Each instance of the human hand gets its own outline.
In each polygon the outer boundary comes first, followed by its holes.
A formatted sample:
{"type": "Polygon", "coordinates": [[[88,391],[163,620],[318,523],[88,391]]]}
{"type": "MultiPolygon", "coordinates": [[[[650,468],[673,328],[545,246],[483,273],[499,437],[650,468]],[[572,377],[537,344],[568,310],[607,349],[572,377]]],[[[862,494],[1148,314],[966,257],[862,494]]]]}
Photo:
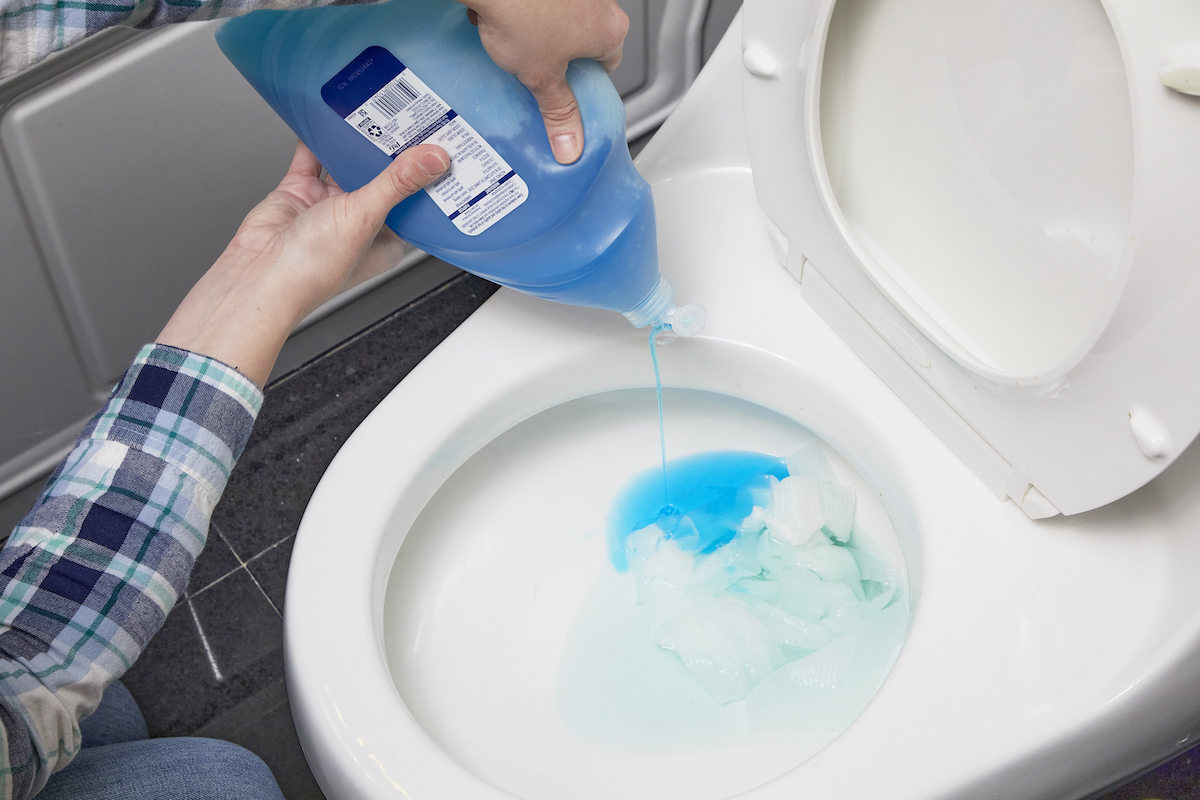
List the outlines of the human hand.
{"type": "Polygon", "coordinates": [[[575,58],[593,58],[610,72],[619,65],[622,54],[622,44],[629,27],[629,19],[614,0],[458,0],[469,6],[469,17],[478,27],[482,43],[496,64],[519,79],[532,93],[542,113],[553,152],[557,161],[564,164],[574,163],[582,153],[584,134],[578,104],[567,83],[565,75],[569,61],[575,58]]]}
{"type": "Polygon", "coordinates": [[[248,214],[226,250],[186,296],[156,341],[213,357],[239,369],[260,386],[264,385],[285,340],[298,322],[329,298],[396,265],[404,253],[404,243],[382,224],[393,207],[443,174],[451,162],[442,147],[424,144],[401,153],[374,181],[347,194],[329,177],[321,180],[321,165],[304,143],[298,143],[290,169],[277,188],[248,214]]]}

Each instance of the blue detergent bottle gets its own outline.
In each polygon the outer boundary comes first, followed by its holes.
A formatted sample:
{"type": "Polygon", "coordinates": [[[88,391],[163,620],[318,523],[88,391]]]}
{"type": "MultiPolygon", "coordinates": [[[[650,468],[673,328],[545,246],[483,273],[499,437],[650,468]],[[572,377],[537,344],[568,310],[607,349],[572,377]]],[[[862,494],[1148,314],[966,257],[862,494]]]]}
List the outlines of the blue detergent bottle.
{"type": "Polygon", "coordinates": [[[451,156],[451,170],[444,178],[393,208],[385,223],[401,237],[433,255],[479,276],[532,295],[562,303],[621,311],[635,326],[668,325],[678,334],[692,335],[704,326],[702,306],[674,306],[674,288],[659,274],[654,211],[650,187],[632,165],[625,139],[625,111],[619,96],[602,67],[590,60],[573,61],[566,76],[581,109],[585,132],[584,154],[572,165],[560,165],[554,159],[535,100],[525,87],[491,61],[462,5],[452,0],[392,0],[385,3],[282,11],[260,10],[225,22],[215,35],[221,50],[348,192],[377,176],[403,149],[428,141],[444,147],[451,156]]]}

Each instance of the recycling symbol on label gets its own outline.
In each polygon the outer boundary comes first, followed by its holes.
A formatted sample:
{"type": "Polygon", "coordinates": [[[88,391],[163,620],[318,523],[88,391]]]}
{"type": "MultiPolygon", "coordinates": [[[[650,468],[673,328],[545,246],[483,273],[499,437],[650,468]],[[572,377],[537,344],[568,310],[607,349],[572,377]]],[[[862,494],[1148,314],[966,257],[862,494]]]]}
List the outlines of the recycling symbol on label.
{"type": "Polygon", "coordinates": [[[372,124],[367,127],[366,132],[371,136],[375,138],[379,138],[383,136],[384,132],[382,128],[374,124],[372,124]]]}

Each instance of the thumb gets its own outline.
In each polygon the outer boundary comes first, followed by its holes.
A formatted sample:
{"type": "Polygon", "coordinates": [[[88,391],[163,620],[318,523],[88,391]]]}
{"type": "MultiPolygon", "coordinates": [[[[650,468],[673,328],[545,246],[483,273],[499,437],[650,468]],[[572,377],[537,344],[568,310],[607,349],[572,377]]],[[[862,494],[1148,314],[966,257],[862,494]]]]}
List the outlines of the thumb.
{"type": "Polygon", "coordinates": [[[450,160],[444,149],[431,143],[406,150],[396,157],[388,167],[365,186],[347,196],[350,213],[377,230],[382,224],[387,215],[396,205],[442,176],[450,166],[450,160]]]}
{"type": "Polygon", "coordinates": [[[577,102],[566,80],[565,73],[552,80],[530,89],[542,114],[551,148],[557,161],[562,164],[571,164],[578,160],[583,150],[584,137],[582,120],[577,102]]]}

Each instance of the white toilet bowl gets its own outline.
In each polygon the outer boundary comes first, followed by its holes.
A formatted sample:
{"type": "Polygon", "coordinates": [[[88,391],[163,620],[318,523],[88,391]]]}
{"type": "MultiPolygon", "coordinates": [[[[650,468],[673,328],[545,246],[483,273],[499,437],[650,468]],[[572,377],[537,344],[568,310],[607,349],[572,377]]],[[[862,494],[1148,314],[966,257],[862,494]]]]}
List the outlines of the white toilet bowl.
{"type": "MultiPolygon", "coordinates": [[[[686,300],[705,303],[710,321],[703,336],[660,348],[670,455],[731,446],[785,453],[803,425],[844,457],[843,474],[879,499],[859,508],[877,530],[895,527],[881,542],[907,568],[912,625],[900,656],[872,701],[839,735],[729,741],[697,739],[666,747],[575,736],[563,712],[562,670],[570,670],[572,630],[608,566],[601,527],[617,483],[659,456],[646,331],[633,331],[619,315],[555,306],[502,289],[416,368],[368,418],[336,457],[309,505],[293,552],[285,612],[287,675],[296,727],[315,775],[329,798],[669,797],[674,798],[1054,798],[1082,797],[1188,746],[1200,730],[1200,454],[1168,413],[1176,451],[1140,471],[1146,477],[1174,461],[1155,481],[1092,512],[1032,521],[1055,508],[1054,498],[1035,490],[1038,465],[1001,472],[1011,445],[972,433],[972,412],[920,387],[959,380],[953,360],[932,380],[911,365],[925,353],[944,359],[935,337],[898,312],[890,352],[837,271],[806,266],[804,228],[763,214],[782,207],[762,182],[761,151],[752,174],[741,82],[784,82],[794,62],[763,34],[736,23],[689,94],[639,162],[655,189],[662,269],[686,300]]],[[[761,0],[745,12],[804,7],[827,25],[832,4],[761,0]]],[[[1014,406],[1028,407],[1055,390],[1024,396],[992,374],[990,392],[1014,406]]]]}

